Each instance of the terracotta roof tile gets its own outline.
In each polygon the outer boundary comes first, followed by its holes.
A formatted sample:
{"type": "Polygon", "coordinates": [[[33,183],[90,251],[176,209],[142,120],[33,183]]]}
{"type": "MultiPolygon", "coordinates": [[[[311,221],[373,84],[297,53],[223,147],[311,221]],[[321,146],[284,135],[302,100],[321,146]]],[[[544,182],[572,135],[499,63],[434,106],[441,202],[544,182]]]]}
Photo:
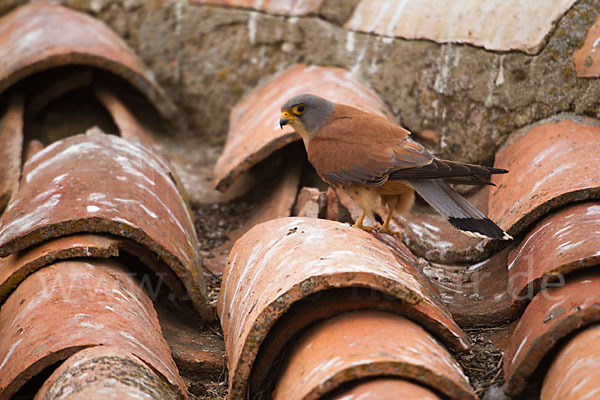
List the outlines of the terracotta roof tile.
{"type": "Polygon", "coordinates": [[[24,161],[26,162],[39,152],[45,148],[44,144],[40,141],[36,139],[31,139],[26,145],[24,157],[24,161]]]}
{"type": "Polygon", "coordinates": [[[99,400],[137,400],[141,399],[166,400],[184,399],[188,397],[182,393],[176,394],[151,368],[131,352],[115,347],[102,345],[84,349],[74,354],[61,364],[44,383],[33,400],[68,398],[72,400],[80,399],[99,400]]]}
{"type": "Polygon", "coordinates": [[[118,255],[118,240],[108,235],[84,234],[75,234],[44,242],[17,253],[12,254],[5,258],[0,258],[0,303],[1,305],[11,292],[28,276],[40,269],[58,260],[82,257],[108,258],[118,255]]]}
{"type": "Polygon", "coordinates": [[[423,267],[423,272],[430,280],[439,293],[441,298],[457,323],[462,327],[478,327],[502,324],[517,317],[522,310],[522,304],[512,304],[512,297],[508,289],[508,281],[507,260],[509,249],[506,249],[485,260],[471,265],[458,264],[454,265],[447,265],[436,263],[430,263],[423,267]]]}
{"type": "Polygon", "coordinates": [[[0,256],[4,257],[15,252],[49,239],[80,232],[109,233],[125,237],[142,245],[162,259],[181,280],[197,310],[207,318],[213,315],[207,304],[205,283],[201,271],[197,241],[191,215],[179,192],[171,171],[167,164],[151,150],[138,143],[131,142],[112,135],[104,135],[96,129],[87,134],[74,136],[54,143],[32,157],[24,167],[21,188],[9,205],[0,222],[0,256]]]}
{"type": "Polygon", "coordinates": [[[176,109],[172,102],[168,99],[156,83],[152,72],[146,68],[124,41],[103,23],[87,15],[47,1],[39,1],[22,6],[0,18],[0,59],[4,60],[0,68],[0,93],[18,81],[37,72],[55,67],[69,65],[86,65],[109,71],[125,79],[144,94],[166,118],[175,116],[176,109]]]}
{"type": "Polygon", "coordinates": [[[597,243],[589,238],[597,237],[600,233],[600,202],[581,203],[565,208],[541,221],[510,254],[508,267],[509,275],[508,281],[512,297],[514,302],[530,300],[539,289],[543,282],[554,281],[553,274],[559,274],[564,275],[574,270],[600,264],[600,253],[597,243]]]}
{"type": "Polygon", "coordinates": [[[207,376],[217,380],[223,380],[225,368],[225,349],[222,336],[211,326],[207,327],[204,321],[191,315],[188,307],[170,307],[161,302],[154,302],[157,312],[163,335],[170,347],[172,356],[182,375],[190,377],[207,376]]]}
{"type": "Polygon", "coordinates": [[[509,169],[509,174],[492,175],[492,181],[498,186],[490,188],[489,205],[489,218],[493,220],[502,228],[514,236],[522,231],[533,222],[552,209],[570,202],[600,197],[600,176],[592,166],[600,164],[600,126],[597,121],[564,114],[537,123],[516,132],[504,147],[497,152],[494,167],[509,169]]]}
{"type": "Polygon", "coordinates": [[[59,262],[35,272],[19,285],[0,309],[0,335],[4,338],[0,343],[0,358],[2,362],[2,373],[0,377],[0,398],[8,398],[30,379],[44,369],[86,347],[101,345],[112,345],[131,352],[158,373],[181,398],[185,398],[185,387],[170,356],[169,349],[161,334],[160,327],[151,301],[140,285],[132,277],[126,268],[114,260],[90,259],[90,261],[69,261],[59,262]]]}
{"type": "Polygon", "coordinates": [[[241,173],[264,159],[275,151],[300,138],[290,127],[279,128],[278,121],[281,106],[288,98],[301,93],[310,93],[326,97],[336,102],[342,102],[372,112],[392,118],[384,103],[373,91],[362,84],[347,70],[339,68],[310,66],[298,64],[271,79],[268,83],[256,89],[234,107],[230,116],[230,128],[226,144],[215,168],[216,188],[224,192],[241,173]],[[263,110],[258,113],[250,112],[258,109],[263,110]]]}
{"type": "Polygon", "coordinates": [[[581,47],[574,51],[573,56],[573,61],[575,65],[575,69],[578,77],[587,78],[595,78],[600,77],[600,55],[598,52],[598,46],[600,35],[600,17],[589,29],[585,41],[581,47]]]}
{"type": "MultiPolygon", "coordinates": [[[[234,398],[244,391],[260,346],[274,325],[295,303],[329,289],[360,288],[372,289],[400,308],[400,312],[419,322],[454,348],[465,349],[468,345],[467,338],[454,322],[416,267],[399,253],[395,253],[370,234],[340,223],[320,219],[286,218],[272,221],[256,226],[236,242],[230,254],[228,265],[225,271],[218,305],[219,315],[224,331],[230,379],[230,398],[234,398]],[[394,299],[403,300],[399,305],[394,299]]],[[[311,318],[322,318],[356,306],[361,301],[355,298],[348,302],[334,297],[330,309],[326,300],[322,305],[317,295],[310,304],[311,313],[298,313],[288,330],[274,346],[279,349],[293,332],[312,322],[311,318]]],[[[364,298],[366,308],[372,307],[373,299],[364,298]]],[[[374,296],[379,304],[385,304],[380,297],[374,296]]]]}
{"type": "Polygon", "coordinates": [[[142,126],[136,118],[127,108],[119,98],[119,97],[109,90],[101,86],[96,86],[94,89],[94,93],[98,99],[106,108],[111,115],[115,123],[119,129],[120,136],[128,140],[139,141],[147,145],[153,145],[155,142],[146,130],[142,126]]]}
{"type": "Polygon", "coordinates": [[[399,37],[407,39],[426,39],[439,42],[449,42],[466,43],[492,50],[506,51],[516,50],[534,54],[538,52],[545,42],[545,37],[553,29],[557,19],[562,15],[574,4],[576,0],[561,0],[550,3],[543,0],[533,0],[526,4],[518,0],[489,0],[473,3],[466,1],[421,0],[408,2],[391,0],[361,0],[355,10],[351,18],[345,25],[346,29],[367,32],[373,32],[384,36],[399,37]]]}
{"type": "Polygon", "coordinates": [[[22,157],[23,139],[24,107],[22,94],[12,95],[4,115],[0,117],[0,158],[2,164],[0,166],[0,216],[18,188],[21,171],[22,157]]]}
{"type": "MultiPolygon", "coordinates": [[[[521,234],[514,243],[495,244],[460,235],[440,217],[417,205],[413,212],[394,218],[410,250],[397,237],[358,230],[328,219],[346,218],[335,192],[297,186],[315,186],[302,177],[304,160],[291,127],[278,128],[279,105],[297,93],[310,92],[395,119],[380,97],[345,69],[297,64],[264,82],[231,110],[228,141],[215,168],[216,188],[229,193],[212,199],[233,199],[253,183],[266,185],[262,198],[241,227],[229,233],[229,241],[207,252],[206,266],[217,275],[224,271],[217,308],[224,333],[201,337],[206,319],[215,316],[208,303],[199,250],[185,191],[168,162],[141,144],[93,130],[49,145],[30,140],[23,154],[23,100],[29,119],[68,91],[86,87],[108,111],[124,138],[156,145],[151,133],[116,93],[96,84],[93,68],[104,70],[125,80],[147,97],[163,117],[174,117],[178,111],[134,52],[107,26],[89,16],[47,1],[38,1],[18,8],[0,18],[0,94],[10,95],[0,128],[0,250],[0,349],[0,398],[10,397],[22,387],[61,363],[37,394],[36,399],[70,391],[80,398],[187,398],[187,390],[173,361],[193,377],[224,374],[226,353],[231,400],[273,390],[275,399],[350,398],[380,391],[381,396],[430,399],[475,399],[475,393],[450,351],[460,352],[470,345],[463,328],[504,324],[492,345],[505,352],[506,393],[518,395],[547,369],[542,360],[552,360],[555,347],[559,352],[543,380],[542,399],[592,396],[598,389],[593,370],[598,328],[576,331],[600,320],[600,273],[591,268],[600,261],[593,237],[599,231],[600,189],[600,125],[597,120],[564,113],[517,130],[497,153],[495,166],[509,169],[511,173],[492,177],[497,186],[479,191],[469,199],[512,235],[521,234]],[[178,299],[191,300],[203,319],[188,318],[186,306],[176,312],[152,299],[117,256],[130,254],[159,275],[178,299]],[[41,71],[70,65],[84,65],[56,74],[45,72],[52,79],[27,94],[7,89],[41,71]],[[271,183],[254,175],[276,151],[279,158],[294,155],[271,183]],[[538,290],[547,277],[564,278],[567,285],[538,290]],[[157,306],[169,350],[153,306],[157,306]],[[564,350],[556,346],[571,334],[564,350]],[[292,213],[304,218],[280,218],[292,213]],[[526,307],[519,321],[513,320],[526,307]]],[[[244,8],[250,24],[259,11],[287,16],[322,15],[347,29],[348,47],[357,31],[402,38],[464,43],[495,50],[535,53],[541,50],[551,29],[576,0],[559,0],[557,4],[534,0],[526,7],[516,0],[485,0],[481,3],[430,1],[352,0],[342,18],[323,0],[187,0],[194,4],[244,8]]],[[[572,54],[578,77],[598,77],[596,47],[600,33],[600,19],[589,31],[583,47],[572,54]]],[[[357,207],[340,193],[340,203],[356,215],[357,207]]],[[[424,131],[418,136],[435,144],[438,139],[433,131],[424,131]]],[[[192,185],[206,176],[188,166],[195,176],[192,185]]]]}
{"type": "MultiPolygon", "coordinates": [[[[226,266],[228,256],[236,240],[241,237],[254,226],[273,219],[290,216],[296,198],[301,172],[301,164],[291,158],[287,164],[283,168],[279,176],[269,183],[269,187],[265,189],[265,196],[255,209],[253,209],[247,219],[241,227],[228,233],[229,241],[214,249],[209,250],[211,257],[206,258],[204,261],[205,266],[211,271],[216,274],[222,274],[226,266]]],[[[298,155],[292,155],[292,157],[298,157],[298,155]]]]}
{"type": "Polygon", "coordinates": [[[335,395],[331,396],[331,400],[355,400],[366,399],[389,400],[405,399],[416,400],[441,400],[438,396],[431,391],[419,385],[409,381],[401,379],[385,378],[375,378],[370,380],[360,381],[348,389],[339,391],[335,395]]]}
{"type": "Polygon", "coordinates": [[[339,200],[335,191],[332,187],[328,187],[325,196],[326,203],[325,210],[325,218],[330,220],[337,221],[339,220],[340,216],[339,204],[339,200]]]}
{"type": "Polygon", "coordinates": [[[265,0],[261,1],[249,0],[187,0],[193,3],[204,5],[210,5],[232,7],[237,7],[253,9],[259,11],[275,14],[280,14],[290,16],[301,16],[316,13],[319,9],[325,0],[265,0]]]}
{"type": "Polygon", "coordinates": [[[526,308],[511,338],[510,349],[504,360],[506,384],[504,388],[508,395],[517,395],[525,388],[526,384],[544,356],[550,353],[559,340],[581,327],[600,321],[600,274],[593,269],[574,276],[568,275],[565,286],[558,286],[562,283],[555,284],[538,293],[526,308]]]}
{"type": "Polygon", "coordinates": [[[325,205],[325,193],[320,192],[319,188],[307,187],[303,187],[299,192],[293,210],[293,215],[301,217],[318,218],[322,211],[325,205]]]}
{"type": "Polygon", "coordinates": [[[92,69],[87,69],[75,70],[67,69],[63,72],[53,71],[53,75],[48,77],[44,87],[35,87],[35,89],[28,93],[27,109],[28,119],[32,120],[37,117],[42,110],[54,101],[64,95],[74,90],[84,88],[92,85],[94,78],[94,73],[92,69]]]}
{"type": "Polygon", "coordinates": [[[545,378],[541,391],[540,400],[576,400],[597,398],[600,391],[599,383],[600,377],[600,325],[594,325],[576,334],[560,351],[554,360],[545,378]]]}
{"type": "Polygon", "coordinates": [[[389,313],[369,310],[345,313],[319,323],[303,333],[291,347],[289,354],[281,367],[281,374],[272,397],[276,400],[308,400],[317,399],[344,383],[369,377],[386,376],[394,376],[409,379],[442,393],[450,399],[475,399],[476,397],[460,367],[447,350],[418,325],[403,317],[389,313]]]}

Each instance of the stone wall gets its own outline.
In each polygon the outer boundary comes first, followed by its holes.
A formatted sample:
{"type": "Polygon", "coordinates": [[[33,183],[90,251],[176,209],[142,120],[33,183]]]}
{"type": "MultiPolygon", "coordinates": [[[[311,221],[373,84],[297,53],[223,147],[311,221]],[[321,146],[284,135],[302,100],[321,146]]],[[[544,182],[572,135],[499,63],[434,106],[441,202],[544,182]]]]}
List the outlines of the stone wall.
{"type": "MultiPolygon", "coordinates": [[[[344,28],[358,4],[357,0],[326,0],[317,13],[292,17],[236,7],[200,5],[184,1],[136,0],[61,0],[63,4],[89,13],[103,20],[122,36],[152,70],[160,83],[180,109],[189,126],[187,134],[204,138],[211,144],[222,144],[227,134],[229,113],[233,105],[260,82],[298,62],[347,68],[377,92],[391,108],[403,126],[416,133],[426,129],[434,131],[439,141],[434,146],[438,156],[491,165],[494,152],[510,132],[541,119],[566,111],[597,117],[600,81],[576,77],[572,54],[584,41],[587,31],[600,12],[600,0],[579,0],[552,24],[546,39],[533,50],[493,51],[472,45],[421,39],[408,40],[352,31],[344,28]]],[[[0,14],[25,1],[9,0],[0,5],[0,14]]]]}

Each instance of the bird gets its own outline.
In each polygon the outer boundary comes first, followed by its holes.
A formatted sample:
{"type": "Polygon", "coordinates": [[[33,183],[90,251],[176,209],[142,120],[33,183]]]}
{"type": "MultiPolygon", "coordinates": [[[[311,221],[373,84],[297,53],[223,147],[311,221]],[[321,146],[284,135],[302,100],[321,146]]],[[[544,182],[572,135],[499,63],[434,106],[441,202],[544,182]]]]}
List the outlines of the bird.
{"type": "Polygon", "coordinates": [[[281,106],[280,127],[290,125],[302,138],[310,162],[322,180],[347,194],[361,208],[361,213],[353,226],[368,231],[376,231],[401,236],[401,232],[394,231],[390,226],[392,214],[408,212],[413,205],[416,192],[451,224],[465,234],[479,238],[508,240],[513,238],[488,218],[453,189],[450,183],[459,183],[475,185],[493,185],[489,179],[491,174],[504,174],[508,170],[439,159],[428,150],[410,137],[410,132],[382,116],[364,111],[348,105],[339,104],[312,94],[300,94],[289,99],[281,106]],[[375,222],[374,211],[379,204],[387,206],[387,215],[383,224],[377,223],[373,227],[364,225],[365,215],[375,222]]]}

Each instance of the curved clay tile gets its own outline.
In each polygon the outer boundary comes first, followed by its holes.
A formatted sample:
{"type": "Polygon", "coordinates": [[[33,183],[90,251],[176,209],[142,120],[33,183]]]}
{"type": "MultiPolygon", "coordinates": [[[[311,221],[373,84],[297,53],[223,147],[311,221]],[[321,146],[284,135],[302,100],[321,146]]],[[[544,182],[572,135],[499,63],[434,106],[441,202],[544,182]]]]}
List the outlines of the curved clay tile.
{"type": "Polygon", "coordinates": [[[372,235],[341,223],[318,219],[298,218],[284,218],[257,225],[236,242],[229,256],[229,261],[224,273],[218,308],[224,332],[230,379],[229,398],[236,398],[244,393],[259,349],[278,320],[287,316],[290,329],[278,336],[278,343],[269,343],[262,346],[279,348],[298,330],[312,322],[349,309],[381,307],[406,315],[418,322],[455,349],[468,348],[468,340],[438,299],[434,291],[413,264],[416,260],[394,253],[372,235]],[[301,307],[301,311],[288,315],[293,306],[301,307]],[[338,297],[334,296],[337,290],[351,292],[338,297]]]}
{"type": "Polygon", "coordinates": [[[128,141],[116,136],[103,134],[97,129],[92,129],[86,134],[78,135],[56,142],[34,155],[24,166],[20,190],[8,206],[0,222],[0,258],[50,239],[81,232],[107,233],[127,238],[144,246],[165,262],[181,281],[196,309],[207,319],[213,314],[206,301],[206,289],[198,253],[198,245],[190,211],[182,197],[171,170],[163,159],[149,149],[138,143],[128,141]]]}
{"type": "Polygon", "coordinates": [[[598,398],[600,394],[599,381],[600,383],[600,325],[594,325],[576,334],[557,355],[544,379],[540,400],[571,400],[594,399],[598,398]]]}
{"type": "Polygon", "coordinates": [[[102,345],[115,346],[132,353],[155,371],[181,399],[186,398],[186,388],[171,357],[169,348],[163,337],[153,304],[139,283],[133,279],[128,269],[115,260],[89,259],[89,261],[63,261],[46,267],[29,276],[9,297],[0,310],[0,361],[0,398],[10,398],[23,385],[46,368],[86,347],[102,345]]]}
{"type": "Polygon", "coordinates": [[[17,191],[19,187],[19,179],[21,176],[21,170],[23,147],[23,96],[19,94],[15,94],[11,98],[4,115],[0,116],[0,215],[2,215],[7,204],[17,191]]]}
{"type": "Polygon", "coordinates": [[[600,124],[597,120],[562,114],[529,126],[513,134],[505,146],[496,153],[495,167],[508,169],[511,173],[492,176],[492,180],[497,186],[491,187],[488,204],[489,218],[514,237],[550,210],[570,202],[600,197],[600,175],[595,167],[600,164],[600,124]]]}
{"type": "Polygon", "coordinates": [[[47,1],[41,1],[22,6],[0,18],[0,57],[3,61],[0,65],[0,93],[23,78],[47,69],[69,65],[86,65],[109,71],[126,80],[147,97],[161,114],[168,119],[176,114],[175,106],[165,95],[157,84],[151,71],[147,69],[126,43],[103,23],[87,15],[47,1]]]}
{"type": "Polygon", "coordinates": [[[247,8],[272,14],[279,14],[289,16],[303,16],[309,14],[313,14],[317,12],[324,1],[325,0],[264,0],[260,1],[250,0],[188,0],[192,3],[203,5],[210,5],[241,8],[247,8]]]}
{"type": "Polygon", "coordinates": [[[508,271],[509,275],[508,283],[514,303],[530,300],[544,283],[556,281],[552,276],[558,274],[564,275],[575,270],[600,264],[600,252],[597,241],[590,239],[598,236],[600,231],[600,202],[587,202],[573,205],[562,210],[542,220],[523,240],[521,244],[512,251],[509,257],[508,271]]]}
{"type": "Polygon", "coordinates": [[[522,311],[523,305],[513,305],[508,286],[507,258],[509,249],[506,249],[483,261],[472,265],[447,265],[432,263],[423,266],[423,274],[428,277],[456,322],[463,328],[499,325],[518,317],[522,311]]]}
{"type": "Polygon", "coordinates": [[[60,365],[44,383],[35,396],[33,400],[56,399],[63,399],[65,395],[71,400],[81,399],[98,400],[127,400],[156,399],[173,400],[187,398],[186,394],[180,393],[178,397],[165,382],[147,365],[132,353],[117,347],[105,346],[95,346],[80,351],[71,356],[60,365]]]}
{"type": "MultiPolygon", "coordinates": [[[[21,282],[28,276],[38,270],[58,260],[87,257],[101,258],[118,257],[121,251],[133,255],[149,268],[155,272],[175,294],[181,298],[186,296],[185,290],[180,281],[168,267],[146,248],[126,238],[117,236],[85,233],[65,236],[43,242],[26,249],[10,255],[5,258],[0,258],[0,305],[21,282]]],[[[158,295],[153,291],[151,295],[158,295]]]]}
{"type": "Polygon", "coordinates": [[[293,344],[281,366],[281,371],[273,395],[273,400],[315,400],[320,398],[345,383],[366,378],[390,376],[409,379],[445,395],[450,399],[476,399],[468,381],[457,362],[443,346],[418,325],[403,317],[389,313],[369,310],[345,313],[319,323],[303,333],[293,344]]]}
{"type": "Polygon", "coordinates": [[[332,396],[330,400],[359,400],[363,399],[392,400],[404,399],[417,400],[441,400],[438,396],[431,391],[419,385],[409,381],[401,379],[387,378],[375,378],[371,380],[359,381],[350,388],[339,392],[332,396]]]}
{"type": "Polygon", "coordinates": [[[528,305],[510,339],[510,350],[504,358],[504,366],[506,381],[504,389],[507,394],[515,396],[522,392],[538,367],[542,359],[551,352],[558,342],[574,331],[584,326],[600,321],[600,273],[591,269],[575,276],[567,276],[567,283],[562,287],[560,282],[538,293],[528,305]]]}
{"type": "Polygon", "coordinates": [[[289,217],[296,198],[302,170],[298,155],[292,153],[289,158],[290,162],[282,167],[277,177],[270,182],[270,188],[266,189],[263,194],[264,196],[254,209],[248,213],[246,221],[238,228],[227,233],[229,240],[217,247],[210,250],[211,257],[204,258],[204,266],[216,274],[222,274],[227,263],[228,256],[235,241],[241,237],[255,225],[277,218],[289,217]]]}
{"type": "Polygon", "coordinates": [[[392,120],[391,114],[377,94],[358,81],[349,71],[339,68],[310,66],[298,64],[273,78],[266,84],[255,90],[234,107],[230,116],[230,128],[223,152],[215,167],[216,187],[219,191],[226,191],[241,174],[279,149],[300,138],[290,127],[280,128],[278,123],[281,112],[280,106],[292,96],[303,93],[311,93],[325,97],[333,101],[351,105],[364,110],[386,116],[392,120]]]}

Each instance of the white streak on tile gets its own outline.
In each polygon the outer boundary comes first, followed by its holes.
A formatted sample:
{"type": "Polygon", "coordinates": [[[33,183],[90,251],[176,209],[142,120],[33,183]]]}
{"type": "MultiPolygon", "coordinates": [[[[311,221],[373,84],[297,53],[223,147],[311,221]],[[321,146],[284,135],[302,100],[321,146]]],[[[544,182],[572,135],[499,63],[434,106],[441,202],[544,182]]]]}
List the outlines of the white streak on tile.
{"type": "Polygon", "coordinates": [[[8,352],[0,365],[0,371],[6,365],[8,361],[11,357],[15,350],[18,346],[23,340],[25,338],[21,338],[18,340],[12,345],[11,346],[8,352]]]}

